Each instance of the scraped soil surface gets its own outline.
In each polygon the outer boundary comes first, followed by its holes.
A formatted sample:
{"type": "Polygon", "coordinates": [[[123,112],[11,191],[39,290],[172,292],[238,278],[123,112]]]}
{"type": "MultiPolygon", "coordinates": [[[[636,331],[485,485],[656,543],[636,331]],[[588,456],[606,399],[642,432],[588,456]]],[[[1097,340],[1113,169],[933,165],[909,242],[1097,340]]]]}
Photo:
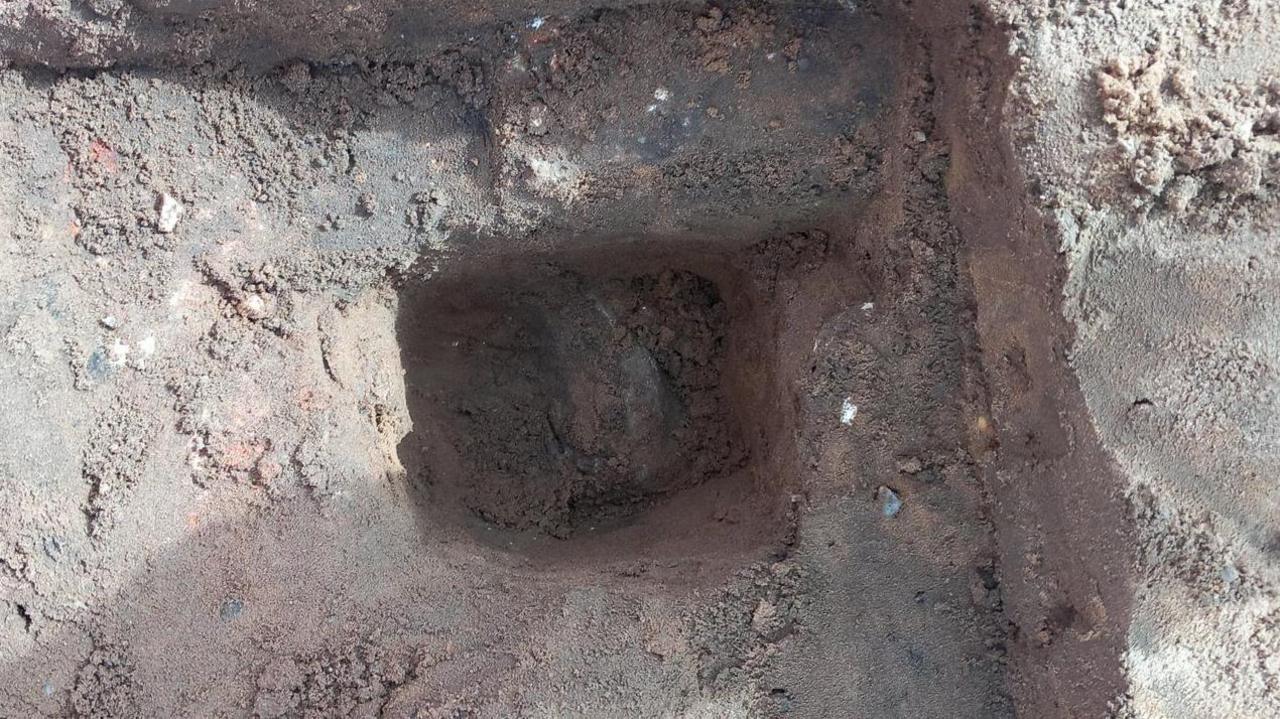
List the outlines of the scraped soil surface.
{"type": "Polygon", "coordinates": [[[416,8],[377,2],[347,12],[368,22],[285,32],[274,24],[300,9],[252,10],[224,3],[95,3],[67,16],[34,2],[24,20],[39,43],[6,25],[0,87],[0,336],[0,433],[9,448],[0,457],[0,716],[511,717],[1003,717],[1041,685],[1040,669],[1062,667],[1061,702],[1099,714],[1122,688],[1119,653],[1127,615],[1089,604],[1094,563],[1123,567],[1119,534],[1098,541],[1089,557],[1035,533],[1056,531],[1012,475],[1040,470],[1100,478],[1080,487],[1070,515],[1111,527],[1114,485],[1056,423],[1077,406],[1073,384],[1043,364],[1063,331],[1021,286],[1055,297],[1053,261],[1036,251],[980,266],[982,276],[1023,271],[1027,282],[975,289],[972,236],[996,244],[1005,214],[982,204],[1003,190],[992,130],[1000,79],[986,43],[1000,33],[983,14],[945,7],[947,30],[891,3],[559,5],[553,13],[504,3],[416,8]],[[984,344],[982,336],[1027,326],[1022,342],[984,344]],[[1003,557],[1023,568],[1005,579],[1003,557]]]}

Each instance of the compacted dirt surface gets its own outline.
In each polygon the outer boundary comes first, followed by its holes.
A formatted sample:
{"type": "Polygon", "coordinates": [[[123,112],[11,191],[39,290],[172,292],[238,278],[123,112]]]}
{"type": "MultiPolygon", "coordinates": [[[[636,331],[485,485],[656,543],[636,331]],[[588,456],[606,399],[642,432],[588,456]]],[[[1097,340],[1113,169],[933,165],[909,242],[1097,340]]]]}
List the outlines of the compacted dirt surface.
{"type": "Polygon", "coordinates": [[[862,0],[841,2],[368,1],[13,0],[0,13],[0,717],[1272,717],[1280,715],[1280,244],[1280,60],[1272,46],[1280,9],[1263,1],[862,0]]]}

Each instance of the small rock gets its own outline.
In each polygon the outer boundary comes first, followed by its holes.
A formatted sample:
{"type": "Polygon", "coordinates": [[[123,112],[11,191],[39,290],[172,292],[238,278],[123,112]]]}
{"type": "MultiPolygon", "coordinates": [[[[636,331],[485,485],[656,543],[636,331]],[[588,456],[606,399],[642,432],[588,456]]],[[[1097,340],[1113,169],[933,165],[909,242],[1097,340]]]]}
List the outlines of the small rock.
{"type": "Polygon", "coordinates": [[[100,322],[105,328],[113,330],[119,328],[119,321],[113,315],[108,315],[100,319],[100,322]]]}
{"type": "Polygon", "coordinates": [[[112,368],[108,359],[108,353],[106,347],[97,347],[90,355],[86,363],[86,371],[90,379],[94,381],[101,381],[109,374],[112,368]]]}
{"type": "Polygon", "coordinates": [[[877,500],[881,502],[882,510],[882,514],[886,517],[894,517],[899,513],[903,505],[902,501],[898,494],[893,490],[886,486],[880,486],[877,490],[876,494],[877,500]]]}
{"type": "Polygon", "coordinates": [[[535,101],[528,107],[528,117],[526,123],[526,130],[530,135],[537,136],[542,136],[547,134],[549,130],[550,122],[549,110],[546,104],[539,101],[535,101]]]}
{"type": "Polygon", "coordinates": [[[173,232],[185,211],[185,209],[177,199],[167,193],[162,193],[157,202],[158,218],[156,226],[159,232],[167,234],[173,232]]]}
{"type": "Polygon", "coordinates": [[[48,558],[54,561],[58,561],[62,553],[63,549],[60,539],[56,536],[49,535],[42,537],[42,547],[44,552],[48,558]]]}
{"type": "Polygon", "coordinates": [[[1224,582],[1229,585],[1233,585],[1239,581],[1240,577],[1238,569],[1233,564],[1227,563],[1221,571],[1221,577],[1224,582]]]}
{"type": "Polygon", "coordinates": [[[852,402],[851,398],[845,398],[842,404],[840,416],[840,420],[841,424],[847,426],[852,424],[858,413],[858,406],[852,402]]]}
{"type": "Polygon", "coordinates": [[[1264,667],[1271,673],[1280,673],[1280,655],[1272,654],[1266,657],[1262,662],[1264,667]]]}
{"type": "Polygon", "coordinates": [[[1185,67],[1177,67],[1170,75],[1170,86],[1174,93],[1184,99],[1189,99],[1192,95],[1196,81],[1196,71],[1185,67]]]}
{"type": "Polygon", "coordinates": [[[1203,182],[1197,178],[1187,175],[1180,175],[1171,181],[1165,190],[1163,198],[1166,206],[1169,210],[1178,215],[1186,214],[1203,187],[1203,182]]]}
{"type": "Polygon", "coordinates": [[[240,314],[247,319],[255,321],[264,319],[270,316],[274,310],[274,303],[269,295],[250,293],[240,300],[237,308],[240,314]]]}
{"type": "Polygon", "coordinates": [[[777,614],[777,607],[765,599],[761,599],[753,613],[752,623],[753,627],[758,631],[766,628],[768,624],[777,614]]]}
{"type": "Polygon", "coordinates": [[[242,600],[235,598],[229,598],[223,601],[219,609],[219,616],[222,621],[231,621],[238,617],[242,612],[244,604],[242,600]]]}

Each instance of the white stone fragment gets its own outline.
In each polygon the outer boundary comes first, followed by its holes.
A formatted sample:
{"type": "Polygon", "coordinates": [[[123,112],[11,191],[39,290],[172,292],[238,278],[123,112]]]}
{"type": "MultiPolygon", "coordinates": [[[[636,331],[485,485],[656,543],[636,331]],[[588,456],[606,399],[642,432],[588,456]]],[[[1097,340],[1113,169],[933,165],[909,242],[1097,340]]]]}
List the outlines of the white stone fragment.
{"type": "Polygon", "coordinates": [[[851,398],[845,398],[842,404],[840,416],[840,420],[841,424],[846,426],[851,425],[857,415],[858,411],[857,405],[852,402],[851,398]]]}
{"type": "Polygon", "coordinates": [[[158,202],[158,212],[157,229],[162,233],[169,233],[173,232],[185,211],[183,205],[175,198],[167,193],[162,193],[158,202]]]}
{"type": "Polygon", "coordinates": [[[264,319],[272,314],[274,308],[270,298],[256,293],[250,293],[241,300],[238,307],[240,314],[246,318],[255,321],[264,319]]]}

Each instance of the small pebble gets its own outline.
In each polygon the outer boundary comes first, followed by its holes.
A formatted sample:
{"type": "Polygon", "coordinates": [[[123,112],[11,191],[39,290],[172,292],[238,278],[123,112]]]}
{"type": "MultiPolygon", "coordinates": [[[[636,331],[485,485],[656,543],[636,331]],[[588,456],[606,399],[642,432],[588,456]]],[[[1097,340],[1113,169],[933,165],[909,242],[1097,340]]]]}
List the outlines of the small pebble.
{"type": "Polygon", "coordinates": [[[158,212],[157,229],[162,233],[172,233],[186,210],[177,199],[167,193],[161,193],[157,205],[158,212]]]}
{"type": "Polygon", "coordinates": [[[238,304],[238,310],[241,315],[247,319],[256,321],[264,319],[272,314],[273,308],[269,298],[260,294],[252,293],[245,296],[238,304]]]}
{"type": "Polygon", "coordinates": [[[900,511],[902,507],[902,500],[896,492],[886,486],[882,486],[877,489],[876,497],[881,503],[883,516],[892,518],[897,515],[900,511]]]}
{"type": "Polygon", "coordinates": [[[764,599],[761,599],[753,613],[752,623],[754,628],[759,630],[765,627],[777,614],[777,607],[773,604],[764,599]]]}
{"type": "Polygon", "coordinates": [[[530,135],[537,136],[542,136],[547,134],[549,130],[549,110],[545,103],[539,102],[533,102],[528,109],[528,118],[526,124],[527,131],[530,135]]]}
{"type": "Polygon", "coordinates": [[[114,316],[110,315],[101,318],[100,323],[105,327],[113,330],[118,328],[120,322],[114,316]]]}
{"type": "Polygon", "coordinates": [[[1239,572],[1233,564],[1226,564],[1221,572],[1221,577],[1224,582],[1228,584],[1234,584],[1239,580],[1240,576],[1239,572]]]}
{"type": "Polygon", "coordinates": [[[229,621],[233,620],[239,616],[243,609],[243,604],[242,600],[235,598],[230,598],[223,601],[219,610],[219,616],[222,621],[229,621]]]}
{"type": "Polygon", "coordinates": [[[840,416],[840,420],[841,424],[847,426],[852,424],[857,415],[858,411],[857,405],[852,402],[851,398],[845,398],[842,404],[840,416]]]}
{"type": "Polygon", "coordinates": [[[42,548],[47,557],[55,562],[58,561],[62,553],[62,544],[58,537],[50,535],[42,537],[42,548]]]}
{"type": "Polygon", "coordinates": [[[95,381],[99,381],[105,378],[109,373],[111,369],[108,359],[107,351],[105,347],[97,347],[90,355],[86,364],[86,370],[90,378],[95,381]]]}

